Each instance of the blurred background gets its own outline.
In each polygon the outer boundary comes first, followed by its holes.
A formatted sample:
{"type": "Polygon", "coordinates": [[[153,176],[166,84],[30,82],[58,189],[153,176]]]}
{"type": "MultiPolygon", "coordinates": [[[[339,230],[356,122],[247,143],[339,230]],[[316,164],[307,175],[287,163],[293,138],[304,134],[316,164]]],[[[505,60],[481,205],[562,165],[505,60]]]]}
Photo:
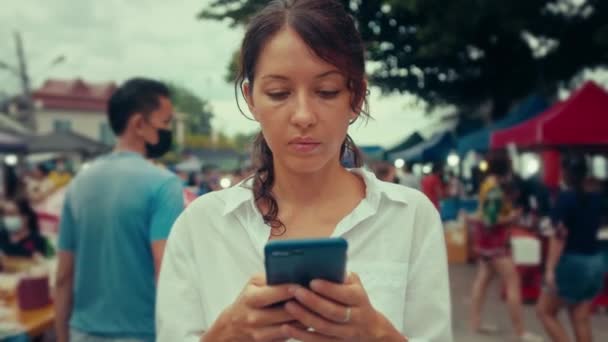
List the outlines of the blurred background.
{"type": "MultiPolygon", "coordinates": [[[[372,121],[353,125],[350,133],[366,156],[366,166],[383,179],[424,190],[425,178],[436,176],[441,190],[428,196],[435,200],[444,222],[451,273],[455,335],[457,341],[506,341],[507,336],[479,336],[470,334],[467,321],[471,303],[470,289],[475,273],[474,233],[465,218],[477,210],[480,185],[488,170],[487,154],[498,150],[510,158],[525,203],[532,197],[537,205],[526,205],[526,213],[537,219],[513,226],[514,256],[521,279],[526,319],[532,331],[543,334],[532,305],[540,295],[548,229],[541,223],[550,212],[551,196],[563,185],[560,167],[564,154],[575,152],[584,155],[590,171],[588,178],[608,202],[608,1],[598,0],[383,0],[343,0],[357,22],[367,48],[367,71],[371,85],[370,104],[372,121]]],[[[72,178],[98,156],[110,151],[115,140],[106,118],[106,102],[116,87],[130,77],[141,76],[162,80],[171,86],[176,113],[174,149],[157,162],[182,177],[187,203],[208,192],[230,187],[247,177],[252,170],[248,151],[258,125],[240,114],[234,96],[235,57],[249,16],[268,2],[260,0],[185,0],[178,3],[148,0],[123,1],[61,0],[3,0],[0,12],[0,164],[2,199],[12,199],[18,191],[26,191],[39,219],[41,230],[49,240],[48,255],[42,259],[12,258],[4,253],[0,287],[4,302],[0,308],[0,337],[52,340],[53,307],[47,303],[33,309],[23,307],[14,297],[33,296],[45,290],[44,284],[24,285],[21,279],[53,272],[53,251],[64,192],[72,178]]],[[[597,341],[608,340],[608,282],[594,303],[593,330],[597,341]]],[[[508,316],[498,282],[489,295],[484,315],[508,332],[508,316]]],[[[608,226],[605,218],[598,238],[608,247],[608,226]]]]}

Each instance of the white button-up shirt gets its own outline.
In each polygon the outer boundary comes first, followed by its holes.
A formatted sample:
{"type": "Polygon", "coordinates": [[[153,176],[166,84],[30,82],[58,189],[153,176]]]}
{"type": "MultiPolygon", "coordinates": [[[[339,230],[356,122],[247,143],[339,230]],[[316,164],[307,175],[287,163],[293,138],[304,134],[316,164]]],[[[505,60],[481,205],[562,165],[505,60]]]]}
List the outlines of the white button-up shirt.
{"type": "MultiPolygon", "coordinates": [[[[332,236],[345,238],[349,242],[348,259],[348,270],[358,274],[374,308],[388,318],[393,325],[413,342],[452,342],[450,301],[447,262],[442,225],[437,211],[427,198],[418,191],[399,185],[379,181],[374,175],[366,171],[354,169],[364,179],[366,186],[366,198],[338,224],[332,236]]],[[[264,272],[264,247],[270,236],[270,228],[266,225],[254,203],[252,190],[243,183],[232,188],[208,194],[194,201],[176,221],[167,243],[158,286],[157,309],[157,342],[198,342],[200,337],[226,308],[234,302],[252,275],[264,272]]]]}

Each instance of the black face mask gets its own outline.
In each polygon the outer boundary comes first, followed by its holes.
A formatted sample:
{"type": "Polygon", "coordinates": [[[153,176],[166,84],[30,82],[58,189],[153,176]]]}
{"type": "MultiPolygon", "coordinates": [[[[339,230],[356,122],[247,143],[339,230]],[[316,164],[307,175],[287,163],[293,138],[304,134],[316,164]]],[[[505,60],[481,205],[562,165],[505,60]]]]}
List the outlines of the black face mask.
{"type": "Polygon", "coordinates": [[[146,149],[146,157],[154,159],[161,157],[171,149],[172,143],[172,131],[165,129],[157,129],[159,139],[157,144],[152,144],[146,143],[145,147],[146,149]]]}

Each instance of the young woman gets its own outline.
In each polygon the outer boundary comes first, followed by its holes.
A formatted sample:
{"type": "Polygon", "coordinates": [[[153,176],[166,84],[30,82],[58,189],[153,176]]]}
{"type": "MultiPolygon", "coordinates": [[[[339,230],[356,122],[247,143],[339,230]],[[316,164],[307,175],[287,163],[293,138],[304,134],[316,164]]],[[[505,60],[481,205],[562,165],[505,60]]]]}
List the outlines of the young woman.
{"type": "Polygon", "coordinates": [[[490,324],[482,324],[481,315],[483,305],[487,291],[493,277],[498,274],[506,289],[507,304],[515,335],[521,341],[542,341],[542,338],[532,333],[525,331],[522,313],[521,293],[519,276],[509,250],[509,227],[519,219],[520,215],[519,210],[515,208],[512,201],[513,197],[508,185],[511,181],[511,166],[508,157],[500,153],[493,153],[488,158],[488,175],[480,187],[479,201],[480,207],[478,215],[470,220],[474,227],[474,248],[479,259],[477,274],[472,287],[472,301],[470,322],[472,331],[483,334],[497,333],[498,328],[490,324]]]}
{"type": "Polygon", "coordinates": [[[2,223],[3,229],[0,233],[0,248],[3,253],[8,256],[32,258],[30,257],[40,256],[42,257],[49,256],[53,253],[52,249],[46,239],[40,234],[38,218],[31,206],[28,200],[24,197],[20,197],[14,200],[8,200],[3,204],[2,213],[2,223]]]}
{"type": "Polygon", "coordinates": [[[261,132],[256,141],[254,156],[257,166],[253,176],[239,185],[201,197],[184,212],[174,226],[165,253],[158,288],[157,317],[157,341],[408,341],[452,342],[447,262],[441,222],[434,207],[420,192],[381,181],[362,169],[345,169],[340,160],[358,150],[347,135],[348,126],[365,113],[367,86],[364,70],[364,48],[353,21],[337,0],[290,0],[272,2],[250,21],[241,49],[239,85],[255,120],[260,123],[261,132]],[[307,289],[293,285],[267,286],[264,277],[263,249],[268,240],[325,237],[344,237],[349,243],[348,277],[343,285],[314,280],[307,289]]]}
{"type": "Polygon", "coordinates": [[[547,332],[555,342],[569,341],[566,330],[556,317],[562,307],[567,307],[577,342],[592,342],[592,334],[590,318],[592,299],[601,292],[603,284],[604,265],[597,238],[602,212],[602,194],[586,187],[584,183],[587,175],[587,166],[584,156],[572,155],[564,160],[563,171],[568,189],[560,193],[552,213],[552,220],[556,231],[550,242],[545,278],[546,286],[537,305],[538,314],[547,332]]]}

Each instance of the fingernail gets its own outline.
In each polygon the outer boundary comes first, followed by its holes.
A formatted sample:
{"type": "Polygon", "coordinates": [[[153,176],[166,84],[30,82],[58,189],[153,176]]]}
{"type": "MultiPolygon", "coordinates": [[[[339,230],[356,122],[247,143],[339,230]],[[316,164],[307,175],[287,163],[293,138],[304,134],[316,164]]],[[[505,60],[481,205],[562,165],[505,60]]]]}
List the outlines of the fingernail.
{"type": "Polygon", "coordinates": [[[315,290],[320,288],[322,284],[320,280],[312,280],[310,284],[310,287],[315,290]]]}
{"type": "Polygon", "coordinates": [[[298,286],[290,286],[288,290],[290,294],[295,295],[298,290],[298,286]]]}

